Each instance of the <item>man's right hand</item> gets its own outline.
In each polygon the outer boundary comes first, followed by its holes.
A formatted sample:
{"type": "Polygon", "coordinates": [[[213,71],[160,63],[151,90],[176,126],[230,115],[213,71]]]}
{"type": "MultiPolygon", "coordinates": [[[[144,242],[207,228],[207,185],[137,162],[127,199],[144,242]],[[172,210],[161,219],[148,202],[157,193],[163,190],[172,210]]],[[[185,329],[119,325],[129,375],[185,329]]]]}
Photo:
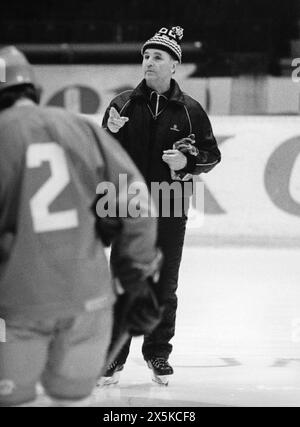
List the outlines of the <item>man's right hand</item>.
{"type": "Polygon", "coordinates": [[[129,118],[127,117],[121,117],[117,110],[113,107],[111,107],[107,124],[109,130],[113,133],[117,133],[129,120],[129,118]]]}

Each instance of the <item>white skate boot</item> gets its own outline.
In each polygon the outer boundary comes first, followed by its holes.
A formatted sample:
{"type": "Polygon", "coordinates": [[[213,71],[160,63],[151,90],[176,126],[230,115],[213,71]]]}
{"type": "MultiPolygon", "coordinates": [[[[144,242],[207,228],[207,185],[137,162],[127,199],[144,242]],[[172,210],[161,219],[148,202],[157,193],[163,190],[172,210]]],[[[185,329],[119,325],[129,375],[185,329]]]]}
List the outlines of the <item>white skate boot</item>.
{"type": "Polygon", "coordinates": [[[169,377],[174,373],[173,369],[168,362],[168,360],[162,357],[154,357],[146,361],[148,366],[152,371],[152,380],[160,385],[162,385],[167,386],[169,382],[169,377]]]}
{"type": "Polygon", "coordinates": [[[117,384],[119,381],[120,376],[120,372],[124,369],[124,364],[119,363],[117,360],[115,361],[109,365],[106,371],[102,377],[100,379],[97,384],[98,387],[113,385],[117,384]]]}

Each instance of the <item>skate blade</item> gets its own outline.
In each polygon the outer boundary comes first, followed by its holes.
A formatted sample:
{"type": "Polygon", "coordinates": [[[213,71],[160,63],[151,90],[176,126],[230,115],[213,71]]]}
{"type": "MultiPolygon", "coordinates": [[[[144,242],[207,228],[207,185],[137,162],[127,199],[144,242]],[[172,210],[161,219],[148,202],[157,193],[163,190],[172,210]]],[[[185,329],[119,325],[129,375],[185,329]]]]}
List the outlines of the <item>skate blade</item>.
{"type": "Polygon", "coordinates": [[[153,374],[152,375],[152,381],[160,385],[164,386],[168,386],[169,384],[169,376],[165,375],[166,376],[160,376],[153,374]]]}
{"type": "Polygon", "coordinates": [[[120,377],[120,372],[116,372],[113,376],[109,377],[101,377],[97,384],[97,387],[104,387],[112,385],[114,385],[118,384],[120,377]]]}

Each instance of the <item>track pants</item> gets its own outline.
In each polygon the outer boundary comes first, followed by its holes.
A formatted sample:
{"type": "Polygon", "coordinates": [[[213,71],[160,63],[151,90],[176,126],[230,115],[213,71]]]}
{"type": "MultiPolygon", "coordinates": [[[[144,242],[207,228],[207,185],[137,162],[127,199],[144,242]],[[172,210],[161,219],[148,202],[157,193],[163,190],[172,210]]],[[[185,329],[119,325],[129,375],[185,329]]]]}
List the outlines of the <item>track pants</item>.
{"type": "MultiPolygon", "coordinates": [[[[185,215],[181,217],[158,218],[158,238],[157,245],[162,249],[164,256],[164,262],[159,281],[156,286],[156,293],[159,301],[165,308],[163,319],[156,329],[149,335],[144,337],[144,341],[142,349],[143,357],[147,360],[154,356],[168,358],[172,350],[172,346],[170,342],[175,333],[175,327],[177,304],[177,297],[176,293],[178,285],[178,278],[186,228],[187,217],[185,215]]],[[[121,363],[125,363],[129,352],[131,340],[129,340],[119,354],[117,359],[121,363]]],[[[113,346],[115,337],[113,337],[112,347],[113,346]]]]}

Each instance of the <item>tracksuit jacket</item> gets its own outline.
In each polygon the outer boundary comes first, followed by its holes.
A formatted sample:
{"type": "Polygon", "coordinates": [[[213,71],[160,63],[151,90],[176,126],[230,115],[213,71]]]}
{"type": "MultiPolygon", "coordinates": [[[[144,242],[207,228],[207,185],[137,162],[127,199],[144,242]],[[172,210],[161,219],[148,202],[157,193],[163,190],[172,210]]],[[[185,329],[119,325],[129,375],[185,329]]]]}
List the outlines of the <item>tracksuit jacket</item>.
{"type": "Polygon", "coordinates": [[[129,118],[129,122],[114,136],[126,150],[140,170],[148,184],[152,182],[172,182],[169,166],[162,159],[163,150],[172,149],[175,142],[191,134],[195,134],[195,147],[200,151],[197,156],[186,154],[187,160],[187,165],[182,171],[196,175],[208,172],[221,161],[221,156],[207,115],[199,103],[189,96],[181,91],[176,81],[172,79],[169,94],[157,97],[153,104],[150,98],[152,94],[143,80],[135,90],[127,91],[117,96],[110,104],[106,111],[103,121],[103,126],[106,127],[110,108],[115,107],[120,114],[129,118]]]}

